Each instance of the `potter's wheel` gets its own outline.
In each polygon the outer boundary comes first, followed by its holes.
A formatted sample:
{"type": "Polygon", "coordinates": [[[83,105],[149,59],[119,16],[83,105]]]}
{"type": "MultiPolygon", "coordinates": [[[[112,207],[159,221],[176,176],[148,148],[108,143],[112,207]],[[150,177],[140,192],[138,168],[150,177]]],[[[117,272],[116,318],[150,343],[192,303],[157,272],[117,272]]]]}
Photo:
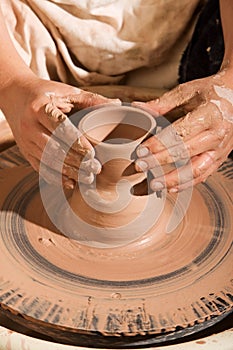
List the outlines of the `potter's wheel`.
{"type": "MultiPolygon", "coordinates": [[[[231,312],[233,304],[233,287],[232,264],[233,260],[232,199],[232,183],[233,165],[231,161],[227,162],[218,173],[212,176],[207,182],[196,187],[186,217],[174,233],[164,235],[161,228],[155,239],[143,241],[139,244],[133,243],[125,248],[106,249],[87,248],[56,233],[41,223],[47,222],[40,199],[38,187],[38,179],[36,173],[18,161],[17,167],[0,170],[1,205],[0,256],[0,292],[1,312],[30,329],[54,337],[61,342],[90,346],[121,347],[147,345],[160,343],[199,331],[219,321],[231,312]]],[[[172,206],[174,198],[169,199],[172,206]]]]}

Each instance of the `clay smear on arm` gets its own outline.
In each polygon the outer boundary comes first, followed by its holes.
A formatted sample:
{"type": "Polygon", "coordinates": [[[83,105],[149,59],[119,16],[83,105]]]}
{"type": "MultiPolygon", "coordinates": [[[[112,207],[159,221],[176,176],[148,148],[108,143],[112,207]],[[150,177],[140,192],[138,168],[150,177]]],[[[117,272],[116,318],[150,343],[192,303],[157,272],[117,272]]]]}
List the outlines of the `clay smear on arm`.
{"type": "Polygon", "coordinates": [[[232,114],[230,110],[229,111],[229,107],[233,107],[233,90],[230,89],[225,87],[219,86],[214,85],[214,89],[216,93],[222,100],[211,100],[211,102],[215,104],[218,108],[222,115],[222,117],[228,121],[233,123],[233,111],[232,109],[232,114]]]}

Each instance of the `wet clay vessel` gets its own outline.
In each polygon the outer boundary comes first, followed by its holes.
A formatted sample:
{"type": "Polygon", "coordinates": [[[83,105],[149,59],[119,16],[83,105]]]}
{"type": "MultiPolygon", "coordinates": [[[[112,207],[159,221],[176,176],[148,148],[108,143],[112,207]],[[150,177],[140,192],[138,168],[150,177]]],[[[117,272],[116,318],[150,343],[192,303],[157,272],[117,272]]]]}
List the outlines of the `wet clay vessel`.
{"type": "Polygon", "coordinates": [[[155,193],[148,194],[147,174],[136,172],[134,167],[135,151],[141,142],[154,131],[156,124],[155,120],[148,112],[129,106],[108,106],[90,112],[79,122],[79,129],[91,143],[95,150],[96,157],[102,164],[101,174],[97,175],[94,184],[88,185],[78,184],[70,200],[70,205],[76,216],[73,220],[68,213],[63,224],[67,231],[72,231],[74,237],[77,233],[77,240],[81,231],[85,233],[86,244],[102,247],[112,247],[128,243],[147,232],[154,224],[162,208],[163,200],[158,198],[155,193]]]}

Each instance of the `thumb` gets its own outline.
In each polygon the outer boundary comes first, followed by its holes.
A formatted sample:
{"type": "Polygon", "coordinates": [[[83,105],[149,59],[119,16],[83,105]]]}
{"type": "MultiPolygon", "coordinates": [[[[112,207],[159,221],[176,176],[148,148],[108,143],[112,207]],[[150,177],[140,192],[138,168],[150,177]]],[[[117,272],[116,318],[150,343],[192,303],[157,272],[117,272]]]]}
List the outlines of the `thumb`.
{"type": "Polygon", "coordinates": [[[196,97],[199,93],[198,89],[196,89],[196,83],[194,82],[188,82],[190,83],[185,83],[179,85],[173,89],[165,93],[160,97],[154,100],[144,103],[138,102],[134,102],[134,104],[143,108],[152,110],[157,113],[161,115],[163,115],[171,111],[184,105],[187,105],[190,101],[191,100],[196,97]]]}
{"type": "Polygon", "coordinates": [[[68,96],[69,102],[75,106],[73,107],[77,107],[81,109],[97,105],[110,103],[113,104],[121,105],[121,103],[120,99],[111,99],[98,94],[82,90],[80,90],[80,92],[68,96]]]}

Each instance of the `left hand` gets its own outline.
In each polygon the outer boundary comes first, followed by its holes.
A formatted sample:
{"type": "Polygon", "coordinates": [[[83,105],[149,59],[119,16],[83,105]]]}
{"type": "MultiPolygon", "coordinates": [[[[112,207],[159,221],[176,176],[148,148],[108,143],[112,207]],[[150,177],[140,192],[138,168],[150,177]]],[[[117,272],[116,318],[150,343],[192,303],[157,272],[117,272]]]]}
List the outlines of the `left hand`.
{"type": "Polygon", "coordinates": [[[61,173],[63,186],[68,189],[73,189],[77,181],[88,184],[93,182],[96,174],[101,171],[101,165],[95,157],[94,149],[90,143],[70,121],[67,115],[75,108],[78,110],[99,105],[111,103],[122,104],[118,99],[111,99],[59,82],[42,79],[35,76],[31,74],[21,76],[12,83],[6,88],[1,90],[1,108],[10,126],[16,142],[21,152],[33,168],[49,183],[56,185],[60,185],[60,175],[61,173]]]}
{"type": "Polygon", "coordinates": [[[162,176],[155,177],[151,182],[151,186],[152,190],[157,191],[166,188],[170,192],[176,192],[197,184],[206,180],[209,175],[216,171],[226,159],[233,148],[233,92],[232,73],[225,70],[213,76],[192,81],[178,86],[174,89],[166,93],[160,98],[146,103],[134,102],[133,104],[150,111],[158,115],[165,115],[169,112],[182,111],[182,116],[164,129],[156,135],[151,137],[139,146],[137,152],[138,158],[136,162],[136,171],[145,171],[155,168],[159,165],[164,165],[175,162],[184,163],[177,169],[175,168],[162,176]]]}

